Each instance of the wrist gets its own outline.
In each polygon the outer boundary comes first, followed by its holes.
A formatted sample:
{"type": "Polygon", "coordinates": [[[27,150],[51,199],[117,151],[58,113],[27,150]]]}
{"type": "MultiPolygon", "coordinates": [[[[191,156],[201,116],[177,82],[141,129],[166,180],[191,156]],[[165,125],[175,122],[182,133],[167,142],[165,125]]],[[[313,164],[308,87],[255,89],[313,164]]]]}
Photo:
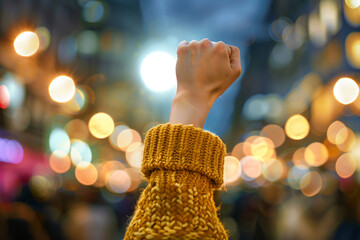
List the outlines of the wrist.
{"type": "Polygon", "coordinates": [[[213,104],[214,100],[205,95],[196,94],[184,92],[178,92],[173,100],[171,110],[170,118],[169,122],[173,124],[182,123],[180,124],[186,125],[191,124],[197,127],[203,128],[208,114],[213,104]]]}

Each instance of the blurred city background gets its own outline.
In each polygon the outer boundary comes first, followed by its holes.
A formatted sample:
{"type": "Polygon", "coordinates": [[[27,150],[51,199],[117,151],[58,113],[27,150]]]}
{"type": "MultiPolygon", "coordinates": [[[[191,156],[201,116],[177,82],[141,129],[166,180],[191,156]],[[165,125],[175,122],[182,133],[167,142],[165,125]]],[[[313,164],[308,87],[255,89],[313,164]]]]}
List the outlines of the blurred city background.
{"type": "Polygon", "coordinates": [[[215,193],[217,207],[221,205],[221,220],[229,231],[231,239],[281,239],[285,240],[360,239],[360,99],[359,95],[360,67],[360,0],[171,0],[0,0],[0,239],[112,240],[122,239],[140,193],[146,184],[140,173],[144,135],[151,127],[168,121],[171,103],[176,88],[175,69],[177,44],[183,40],[200,40],[206,37],[214,41],[222,41],[241,48],[242,76],[215,102],[204,128],[222,137],[227,147],[224,173],[225,191],[215,193]]]}

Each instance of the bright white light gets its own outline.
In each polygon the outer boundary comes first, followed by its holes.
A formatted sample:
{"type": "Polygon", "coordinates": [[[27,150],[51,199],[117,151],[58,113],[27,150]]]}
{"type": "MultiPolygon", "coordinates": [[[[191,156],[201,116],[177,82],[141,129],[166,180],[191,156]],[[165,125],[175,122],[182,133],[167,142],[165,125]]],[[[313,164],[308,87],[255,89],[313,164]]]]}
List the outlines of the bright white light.
{"type": "Polygon", "coordinates": [[[159,52],[154,52],[148,55],[143,61],[141,65],[140,73],[143,80],[146,86],[150,89],[157,92],[169,90],[176,85],[176,72],[175,74],[176,59],[171,55],[165,52],[159,52]]]}
{"type": "Polygon", "coordinates": [[[359,94],[359,88],[357,84],[353,79],[347,78],[340,78],[336,83],[333,90],[334,95],[336,99],[337,100],[341,103],[346,105],[351,103],[355,101],[359,94]]]}

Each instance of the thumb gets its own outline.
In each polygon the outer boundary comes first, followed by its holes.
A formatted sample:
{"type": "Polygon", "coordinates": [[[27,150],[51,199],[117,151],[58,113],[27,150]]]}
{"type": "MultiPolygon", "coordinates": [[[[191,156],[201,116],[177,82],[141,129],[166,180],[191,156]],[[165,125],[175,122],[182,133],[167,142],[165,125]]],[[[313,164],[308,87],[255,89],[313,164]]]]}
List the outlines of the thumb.
{"type": "Polygon", "coordinates": [[[241,73],[241,65],[240,52],[239,48],[238,48],[234,46],[228,45],[229,46],[231,51],[230,58],[230,64],[232,69],[240,75],[241,73]]]}

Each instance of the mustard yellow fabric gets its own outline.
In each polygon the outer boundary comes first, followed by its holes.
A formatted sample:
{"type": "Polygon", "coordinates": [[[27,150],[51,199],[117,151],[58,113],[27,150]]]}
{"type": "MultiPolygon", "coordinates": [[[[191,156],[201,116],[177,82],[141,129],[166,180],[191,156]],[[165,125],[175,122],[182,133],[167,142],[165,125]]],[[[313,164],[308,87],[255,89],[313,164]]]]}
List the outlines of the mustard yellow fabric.
{"type": "Polygon", "coordinates": [[[126,232],[125,240],[160,239],[228,239],[228,235],[218,217],[216,208],[213,198],[213,190],[223,186],[223,168],[226,149],[220,138],[213,134],[191,125],[171,124],[162,124],[151,129],[146,135],[143,161],[141,170],[148,182],[138,201],[133,218],[130,223],[126,232]]]}

